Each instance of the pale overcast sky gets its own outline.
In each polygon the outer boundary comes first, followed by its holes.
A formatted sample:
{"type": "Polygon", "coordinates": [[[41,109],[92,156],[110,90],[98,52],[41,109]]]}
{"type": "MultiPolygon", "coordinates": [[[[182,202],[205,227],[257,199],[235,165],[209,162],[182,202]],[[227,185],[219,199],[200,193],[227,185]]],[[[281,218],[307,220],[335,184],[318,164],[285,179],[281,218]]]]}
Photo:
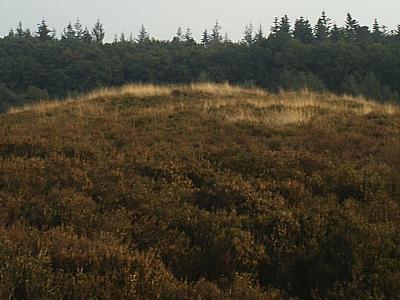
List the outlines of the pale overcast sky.
{"type": "Polygon", "coordinates": [[[32,29],[36,29],[36,25],[44,17],[50,26],[55,28],[59,34],[69,21],[73,22],[78,18],[90,28],[99,17],[107,32],[107,40],[112,40],[115,33],[125,32],[128,36],[132,31],[135,36],[140,26],[143,23],[152,36],[161,39],[170,39],[175,33],[179,26],[191,28],[196,39],[199,39],[204,28],[211,28],[217,19],[223,27],[224,33],[226,30],[233,41],[241,39],[243,29],[247,23],[251,22],[256,25],[261,24],[266,28],[270,27],[275,16],[281,16],[287,13],[292,21],[302,15],[315,22],[322,10],[326,10],[329,17],[339,24],[343,24],[347,12],[349,12],[364,25],[371,25],[374,17],[393,30],[400,22],[400,0],[337,0],[333,1],[323,0],[307,0],[303,1],[293,0],[268,1],[264,0],[248,0],[244,1],[232,0],[205,0],[201,1],[189,0],[111,0],[4,0],[0,0],[0,35],[6,34],[11,27],[15,28],[18,22],[22,21],[23,25],[32,29]]]}

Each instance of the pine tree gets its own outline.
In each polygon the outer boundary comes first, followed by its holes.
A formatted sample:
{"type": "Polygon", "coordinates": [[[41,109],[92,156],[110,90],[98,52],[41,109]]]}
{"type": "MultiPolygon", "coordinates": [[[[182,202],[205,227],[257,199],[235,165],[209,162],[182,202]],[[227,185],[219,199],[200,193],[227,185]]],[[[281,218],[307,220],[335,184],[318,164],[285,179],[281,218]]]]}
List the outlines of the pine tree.
{"type": "Polygon", "coordinates": [[[7,36],[9,38],[14,38],[15,36],[14,30],[11,28],[10,29],[7,36]]]}
{"type": "Polygon", "coordinates": [[[206,47],[210,45],[210,37],[208,33],[208,31],[206,28],[203,32],[201,42],[202,45],[206,47]]]}
{"type": "Polygon", "coordinates": [[[254,28],[251,22],[247,25],[246,25],[244,33],[242,42],[250,46],[254,43],[255,39],[254,38],[254,28]]]}
{"type": "Polygon", "coordinates": [[[184,37],[184,43],[188,45],[192,45],[195,44],[195,40],[194,39],[190,28],[188,27],[186,30],[184,37]]]}
{"type": "Polygon", "coordinates": [[[334,24],[331,30],[330,35],[330,40],[337,42],[343,40],[345,38],[344,31],[343,29],[337,26],[337,24],[334,24]]]}
{"type": "Polygon", "coordinates": [[[221,32],[222,28],[217,20],[212,30],[210,37],[210,44],[214,44],[221,43],[223,39],[221,32]]]}
{"type": "Polygon", "coordinates": [[[368,26],[358,26],[355,30],[355,39],[359,42],[370,42],[371,38],[371,32],[368,26]]]}
{"type": "Polygon", "coordinates": [[[62,36],[62,39],[65,39],[70,40],[75,39],[76,35],[74,28],[71,23],[69,23],[66,28],[64,28],[62,36]]]}
{"type": "Polygon", "coordinates": [[[25,30],[24,37],[27,38],[31,38],[32,36],[31,30],[28,28],[25,30]]]}
{"type": "Polygon", "coordinates": [[[19,38],[24,38],[25,36],[25,32],[22,25],[22,22],[20,21],[17,27],[16,32],[16,37],[19,38]]]}
{"type": "Polygon", "coordinates": [[[137,37],[137,42],[140,43],[144,43],[150,41],[150,38],[149,34],[145,28],[143,24],[142,24],[137,37]]]}
{"type": "Polygon", "coordinates": [[[87,27],[85,27],[85,29],[83,31],[82,37],[82,41],[86,42],[87,43],[91,43],[93,39],[92,36],[89,31],[87,27]]]}
{"type": "Polygon", "coordinates": [[[101,24],[99,19],[98,19],[92,30],[92,35],[93,39],[95,42],[100,44],[103,43],[104,38],[105,36],[105,32],[102,24],[101,24]]]}
{"type": "Polygon", "coordinates": [[[180,27],[179,27],[176,34],[173,39],[172,42],[179,43],[183,42],[184,41],[184,37],[182,28],[180,27]]]}
{"type": "Polygon", "coordinates": [[[384,36],[384,30],[383,26],[380,25],[377,19],[375,19],[373,24],[372,31],[372,37],[374,42],[380,42],[383,40],[384,36]]]}
{"type": "Polygon", "coordinates": [[[287,15],[284,15],[281,19],[279,25],[279,33],[291,34],[290,33],[291,28],[290,21],[287,15]]]}
{"type": "Polygon", "coordinates": [[[299,40],[304,43],[309,43],[313,41],[314,39],[313,33],[310,22],[302,16],[300,18],[296,20],[293,33],[294,38],[295,38],[299,40]]]}
{"type": "Polygon", "coordinates": [[[347,15],[345,26],[345,35],[347,39],[354,40],[356,37],[356,31],[359,26],[358,21],[354,19],[353,18],[349,12],[347,15]]]}
{"type": "Polygon", "coordinates": [[[126,43],[125,33],[123,32],[122,32],[119,39],[119,42],[124,43],[126,43]]]}
{"type": "Polygon", "coordinates": [[[272,27],[271,25],[270,31],[270,35],[273,36],[277,35],[277,34],[279,31],[280,30],[279,21],[278,17],[275,17],[274,22],[272,27]]]}
{"type": "Polygon", "coordinates": [[[75,38],[80,40],[81,38],[82,40],[83,32],[83,25],[81,24],[79,19],[78,18],[75,24],[74,23],[75,38]]]}
{"type": "Polygon", "coordinates": [[[331,20],[326,16],[326,12],[324,11],[323,10],[321,17],[318,19],[317,24],[315,27],[315,32],[316,40],[320,42],[326,41],[329,37],[331,26],[331,20]]]}
{"type": "Polygon", "coordinates": [[[254,38],[255,42],[259,42],[264,39],[264,30],[261,24],[259,24],[257,31],[255,34],[254,38]]]}
{"type": "Polygon", "coordinates": [[[38,28],[36,34],[37,38],[41,41],[47,41],[52,39],[52,34],[51,36],[52,32],[54,36],[55,32],[49,29],[47,24],[44,18],[40,24],[38,24],[38,28]]]}

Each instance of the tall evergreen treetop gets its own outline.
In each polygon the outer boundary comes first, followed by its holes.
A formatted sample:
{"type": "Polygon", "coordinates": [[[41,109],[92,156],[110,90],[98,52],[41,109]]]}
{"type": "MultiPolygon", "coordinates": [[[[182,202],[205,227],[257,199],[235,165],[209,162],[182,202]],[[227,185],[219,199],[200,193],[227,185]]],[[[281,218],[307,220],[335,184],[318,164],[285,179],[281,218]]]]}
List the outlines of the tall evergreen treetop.
{"type": "Polygon", "coordinates": [[[128,42],[127,41],[126,36],[125,38],[125,34],[126,33],[122,32],[119,39],[119,42],[124,43],[128,42]]]}
{"type": "Polygon", "coordinates": [[[75,38],[75,32],[74,28],[71,23],[69,23],[66,28],[64,28],[62,36],[62,39],[66,39],[70,40],[75,38]]]}
{"type": "Polygon", "coordinates": [[[179,43],[184,41],[184,36],[182,27],[179,27],[176,34],[173,38],[172,42],[177,42],[179,43]]]}
{"type": "Polygon", "coordinates": [[[83,29],[83,25],[81,24],[79,19],[78,18],[75,24],[74,23],[75,38],[80,40],[81,39],[82,39],[83,34],[84,30],[83,29]]]}
{"type": "Polygon", "coordinates": [[[298,39],[299,40],[304,43],[309,43],[313,41],[314,39],[312,28],[310,23],[308,19],[305,19],[302,15],[300,18],[296,20],[293,33],[294,38],[298,39]]]}
{"type": "Polygon", "coordinates": [[[331,25],[331,21],[327,16],[325,11],[323,11],[320,18],[319,18],[315,27],[315,34],[317,41],[324,41],[328,39],[330,33],[331,25]]]}
{"type": "Polygon", "coordinates": [[[275,17],[274,20],[274,22],[270,29],[270,35],[274,36],[275,35],[279,32],[280,27],[279,25],[279,21],[278,17],[275,17]]]}
{"type": "Polygon", "coordinates": [[[223,37],[221,32],[222,30],[222,28],[217,20],[212,30],[210,37],[210,42],[211,44],[216,43],[221,43],[223,41],[223,37]]]}
{"type": "Polygon", "coordinates": [[[281,33],[290,34],[291,26],[290,21],[287,15],[284,15],[281,19],[279,25],[279,33],[281,33]]]}
{"type": "Polygon", "coordinates": [[[193,35],[190,28],[188,27],[186,30],[184,37],[184,40],[185,44],[190,45],[192,45],[196,43],[193,37],[193,35]]]}
{"type": "Polygon", "coordinates": [[[201,43],[202,45],[206,47],[209,46],[210,42],[210,37],[208,33],[208,31],[209,30],[205,29],[202,34],[201,43]]]}
{"type": "Polygon", "coordinates": [[[255,34],[254,38],[255,42],[259,42],[264,39],[264,30],[261,24],[259,24],[257,31],[255,34]]]}
{"type": "Polygon", "coordinates": [[[335,42],[337,42],[343,40],[345,38],[345,34],[343,28],[341,28],[336,24],[334,24],[331,30],[330,35],[330,39],[335,42]]]}
{"type": "Polygon", "coordinates": [[[10,27],[7,37],[12,38],[16,37],[15,36],[14,30],[11,28],[10,27]]]}
{"type": "Polygon", "coordinates": [[[83,31],[82,37],[82,41],[86,42],[87,43],[91,43],[93,39],[93,38],[89,31],[87,27],[85,27],[85,29],[83,31]]]}
{"type": "Polygon", "coordinates": [[[372,36],[374,41],[377,42],[382,42],[384,38],[387,33],[386,31],[386,27],[380,25],[377,19],[375,19],[372,28],[372,36]]]}
{"type": "Polygon", "coordinates": [[[22,22],[20,21],[17,27],[16,32],[16,36],[19,38],[23,38],[25,35],[24,28],[23,30],[22,22]]]}
{"type": "Polygon", "coordinates": [[[98,19],[92,30],[92,35],[93,39],[96,43],[100,43],[100,45],[103,41],[105,36],[105,32],[102,24],[101,24],[99,19],[98,19]]]}
{"type": "Polygon", "coordinates": [[[137,37],[137,42],[140,43],[144,43],[150,41],[150,36],[143,24],[142,24],[137,37]]]}
{"type": "Polygon", "coordinates": [[[251,22],[247,25],[246,25],[243,37],[243,43],[247,44],[249,46],[253,44],[255,40],[254,35],[254,28],[251,22]]]}
{"type": "Polygon", "coordinates": [[[51,30],[50,30],[45,20],[43,19],[42,21],[38,26],[36,33],[37,38],[41,41],[45,41],[53,39],[51,34],[55,32],[51,30]]]}
{"type": "Polygon", "coordinates": [[[345,26],[345,32],[346,38],[351,39],[355,39],[356,35],[356,31],[359,26],[359,25],[358,21],[353,18],[349,12],[347,15],[345,26]]]}

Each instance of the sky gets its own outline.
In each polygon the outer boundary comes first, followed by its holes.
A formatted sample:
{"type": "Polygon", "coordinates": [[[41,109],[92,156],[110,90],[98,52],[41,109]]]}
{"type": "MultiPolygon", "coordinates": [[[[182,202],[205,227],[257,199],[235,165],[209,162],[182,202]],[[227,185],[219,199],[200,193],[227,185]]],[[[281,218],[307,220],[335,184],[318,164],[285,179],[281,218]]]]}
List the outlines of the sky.
{"type": "Polygon", "coordinates": [[[205,28],[212,28],[217,19],[223,28],[223,33],[228,32],[230,38],[235,41],[240,40],[245,27],[250,21],[257,27],[260,23],[264,28],[269,29],[275,17],[287,14],[293,22],[298,16],[305,16],[314,23],[324,9],[330,18],[335,22],[342,25],[348,11],[363,25],[371,25],[376,17],[383,24],[393,30],[400,22],[400,0],[394,0],[329,0],[281,0],[277,1],[257,0],[146,0],[139,1],[133,0],[0,0],[0,36],[7,34],[10,28],[15,28],[20,20],[25,27],[35,30],[38,24],[43,18],[60,34],[68,22],[74,22],[78,19],[85,25],[91,28],[98,18],[103,24],[107,33],[106,40],[111,41],[115,35],[124,32],[128,37],[131,31],[135,37],[142,23],[152,36],[158,39],[171,39],[175,34],[178,27],[191,28],[195,38],[199,40],[205,28]]]}

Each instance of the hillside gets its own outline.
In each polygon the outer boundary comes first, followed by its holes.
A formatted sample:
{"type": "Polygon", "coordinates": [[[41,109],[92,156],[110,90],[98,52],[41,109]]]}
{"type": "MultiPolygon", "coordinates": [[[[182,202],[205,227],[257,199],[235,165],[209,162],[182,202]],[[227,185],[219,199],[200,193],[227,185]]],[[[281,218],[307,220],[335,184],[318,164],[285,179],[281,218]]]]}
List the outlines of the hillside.
{"type": "Polygon", "coordinates": [[[282,92],[277,94],[225,85],[199,84],[184,86],[127,85],[119,89],[98,90],[84,97],[60,102],[45,102],[12,110],[0,118],[0,299],[276,299],[397,299],[400,286],[400,112],[397,106],[380,104],[358,98],[303,92],[282,92]]]}

